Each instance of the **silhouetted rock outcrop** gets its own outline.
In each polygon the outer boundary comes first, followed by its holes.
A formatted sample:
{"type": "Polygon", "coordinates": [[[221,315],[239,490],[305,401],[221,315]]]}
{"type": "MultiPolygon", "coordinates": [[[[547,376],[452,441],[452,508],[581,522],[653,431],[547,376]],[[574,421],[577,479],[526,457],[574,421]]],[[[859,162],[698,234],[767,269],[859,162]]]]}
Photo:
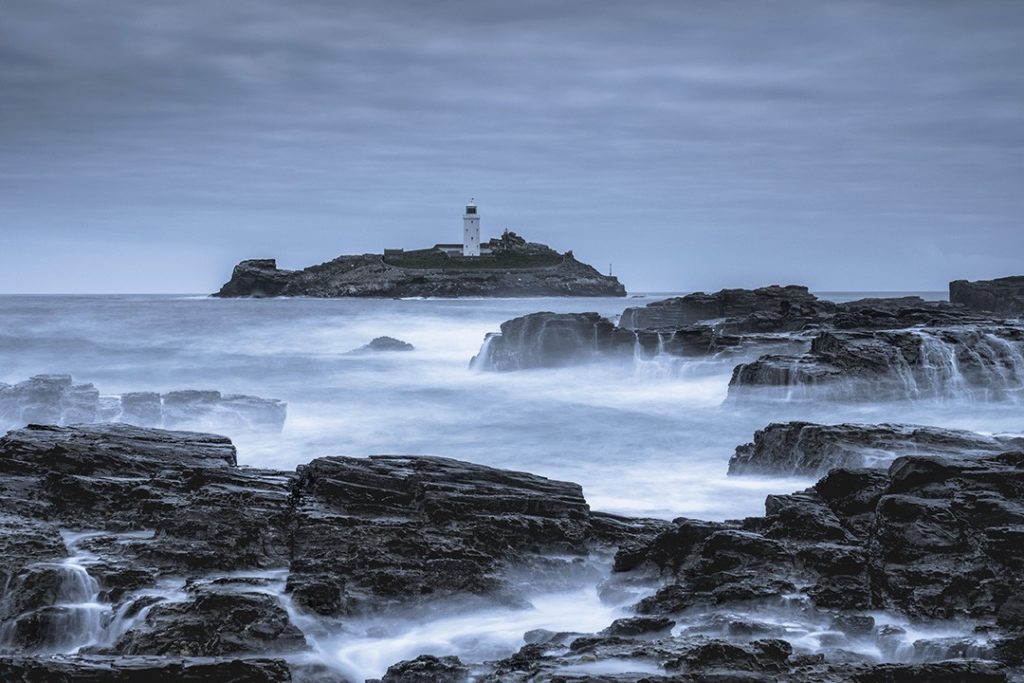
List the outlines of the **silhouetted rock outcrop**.
{"type": "Polygon", "coordinates": [[[1024,276],[1013,276],[990,280],[974,281],[958,280],[950,282],[949,287],[950,301],[976,311],[989,312],[1003,315],[1018,316],[1024,315],[1024,276]]]}

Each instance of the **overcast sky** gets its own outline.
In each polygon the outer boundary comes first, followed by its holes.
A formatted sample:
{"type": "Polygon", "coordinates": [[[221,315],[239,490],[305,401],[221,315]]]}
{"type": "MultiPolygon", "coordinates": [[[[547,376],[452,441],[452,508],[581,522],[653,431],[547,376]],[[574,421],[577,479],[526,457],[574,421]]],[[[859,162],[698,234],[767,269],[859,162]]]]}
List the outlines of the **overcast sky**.
{"type": "Polygon", "coordinates": [[[462,204],[475,196],[485,237],[509,228],[616,273],[631,291],[688,290],[801,282],[819,290],[935,290],[955,278],[987,278],[1024,272],[1024,1],[945,1],[519,0],[508,2],[293,0],[0,0],[0,292],[205,292],[215,290],[242,258],[275,257],[283,267],[303,267],[338,255],[461,240],[462,204]]]}

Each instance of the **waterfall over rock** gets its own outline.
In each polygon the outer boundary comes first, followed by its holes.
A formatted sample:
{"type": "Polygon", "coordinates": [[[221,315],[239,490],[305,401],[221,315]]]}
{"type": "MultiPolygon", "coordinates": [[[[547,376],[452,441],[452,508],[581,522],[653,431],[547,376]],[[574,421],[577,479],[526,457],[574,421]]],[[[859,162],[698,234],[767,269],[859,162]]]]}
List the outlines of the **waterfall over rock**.
{"type": "Polygon", "coordinates": [[[799,355],[767,355],[736,367],[730,385],[730,397],[750,397],[754,388],[775,389],[770,395],[796,399],[881,400],[932,399],[959,399],[977,401],[1020,401],[1024,395],[1024,329],[1009,326],[989,327],[961,327],[846,332],[842,331],[823,332],[813,339],[809,352],[799,355]]]}
{"type": "Polygon", "coordinates": [[[638,338],[633,332],[617,328],[612,322],[596,313],[565,313],[541,312],[502,322],[500,334],[489,335],[480,353],[471,363],[477,369],[502,371],[564,366],[587,361],[598,355],[612,355],[627,358],[635,354],[638,338]]]}
{"type": "Polygon", "coordinates": [[[86,568],[87,555],[78,554],[61,562],[41,562],[30,565],[21,573],[8,580],[0,600],[0,651],[23,650],[44,653],[72,653],[99,640],[111,613],[111,605],[100,602],[100,585],[86,568]]]}
{"type": "Polygon", "coordinates": [[[470,362],[472,369],[488,371],[508,371],[569,366],[598,360],[632,361],[640,374],[651,376],[677,376],[691,360],[698,359],[697,365],[705,365],[707,360],[728,357],[754,348],[784,350],[807,347],[804,339],[787,334],[754,334],[741,336],[723,333],[713,326],[701,325],[670,331],[652,329],[636,330],[617,325],[596,313],[562,313],[540,312],[502,322],[500,333],[487,334],[479,353],[470,362]]]}

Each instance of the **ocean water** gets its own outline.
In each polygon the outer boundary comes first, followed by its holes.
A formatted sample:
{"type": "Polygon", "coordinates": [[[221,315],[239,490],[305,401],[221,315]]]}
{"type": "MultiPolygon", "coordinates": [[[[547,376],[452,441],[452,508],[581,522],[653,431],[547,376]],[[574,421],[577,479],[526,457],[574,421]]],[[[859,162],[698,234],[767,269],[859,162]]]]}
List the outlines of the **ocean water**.
{"type": "MultiPolygon", "coordinates": [[[[737,405],[725,401],[732,367],[745,358],[624,360],[549,370],[496,373],[471,370],[470,359],[502,321],[535,311],[595,311],[614,318],[625,308],[671,296],[665,292],[622,299],[330,300],[305,299],[221,300],[198,296],[0,296],[0,381],[12,383],[40,373],[70,372],[78,382],[93,382],[104,395],[143,390],[210,389],[287,400],[288,417],[282,434],[228,433],[238,446],[240,464],[289,468],[323,455],[436,454],[580,483],[593,509],[639,516],[726,519],[762,514],[766,494],[791,492],[814,483],[806,478],[725,476],[729,456],[758,429],[773,421],[800,419],[823,422],[911,422],[997,433],[1021,433],[1020,405],[975,402],[966,396],[933,401],[852,404],[800,401],[737,405]],[[383,334],[415,345],[413,352],[352,355],[350,351],[383,334]]],[[[435,607],[429,614],[372,615],[340,625],[295,612],[283,588],[286,568],[270,572],[270,586],[314,648],[299,658],[327,665],[354,680],[381,676],[390,664],[425,653],[458,655],[468,662],[493,660],[515,652],[529,629],[596,631],[628,612],[627,605],[602,602],[593,578],[557,593],[536,592],[526,607],[463,608],[456,604],[435,607]]],[[[106,642],[133,624],[110,605],[95,604],[87,559],[75,555],[63,567],[84,596],[69,631],[69,653],[90,642],[106,642]],[[115,615],[105,627],[94,623],[97,608],[115,615]]],[[[817,651],[828,628],[799,611],[748,615],[786,625],[802,650],[817,651]]],[[[613,661],[581,665],[579,673],[658,672],[657,662],[613,661]]],[[[151,592],[167,600],[182,600],[181,582],[171,577],[151,592]]],[[[909,293],[818,293],[836,301],[909,293]]],[[[971,634],[971,624],[933,625],[934,634],[971,634]]],[[[873,643],[863,643],[864,654],[875,659],[906,658],[880,652],[873,643]]],[[[943,299],[943,293],[924,292],[925,299],[943,299]]],[[[910,628],[913,638],[933,634],[910,628]]]]}
{"type": "MultiPolygon", "coordinates": [[[[726,465],[735,448],[772,420],[803,419],[822,421],[905,421],[994,432],[1020,431],[1019,406],[973,405],[967,411],[961,401],[858,405],[787,403],[742,407],[723,404],[732,367],[741,359],[631,361],[509,373],[479,372],[468,367],[486,335],[509,318],[537,311],[596,311],[609,317],[672,293],[603,299],[322,300],[316,299],[219,300],[202,296],[0,296],[0,381],[17,382],[37,373],[70,372],[78,382],[93,382],[103,393],[204,388],[287,400],[289,417],[281,435],[233,433],[241,464],[290,468],[323,455],[418,454],[440,455],[579,482],[592,508],[631,515],[720,519],[761,514],[765,494],[794,491],[812,483],[806,478],[727,478],[726,465]],[[354,355],[347,353],[383,334],[413,343],[413,352],[354,355]]],[[[819,293],[834,300],[910,293],[819,293]]],[[[925,299],[943,299],[943,292],[923,292],[925,299]]]]}

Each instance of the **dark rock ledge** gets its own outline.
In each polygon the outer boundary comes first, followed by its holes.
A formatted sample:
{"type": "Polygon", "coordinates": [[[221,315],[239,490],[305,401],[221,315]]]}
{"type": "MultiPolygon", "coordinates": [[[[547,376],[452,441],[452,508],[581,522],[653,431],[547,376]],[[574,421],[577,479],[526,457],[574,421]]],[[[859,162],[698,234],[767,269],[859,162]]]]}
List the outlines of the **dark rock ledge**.
{"type": "Polygon", "coordinates": [[[972,281],[960,280],[949,282],[949,295],[950,301],[972,310],[1024,317],[1024,276],[1012,276],[984,281],[972,281]]]}
{"type": "MultiPolygon", "coordinates": [[[[897,458],[887,470],[835,468],[810,489],[789,495],[768,496],[765,517],[718,523],[682,519],[650,543],[623,549],[615,559],[620,582],[637,573],[653,572],[662,577],[662,588],[636,605],[638,614],[688,623],[687,632],[715,639],[730,635],[750,640],[749,646],[715,646],[733,648],[729,661],[746,661],[743,671],[778,672],[796,680],[1006,680],[999,668],[1015,667],[1023,660],[1024,611],[1020,597],[1024,582],[1024,452],[1012,452],[970,458],[909,456],[897,458]],[[958,671],[940,664],[928,674],[869,666],[863,657],[850,657],[850,652],[868,644],[890,654],[901,627],[876,622],[869,611],[892,610],[916,621],[955,620],[974,625],[975,643],[969,633],[961,638],[917,641],[912,647],[919,657],[939,659],[973,657],[993,661],[958,671]],[[807,657],[792,655],[778,640],[804,635],[818,638],[826,669],[807,657]],[[819,627],[793,630],[755,615],[786,614],[819,627]],[[837,679],[836,658],[854,663],[837,679]]],[[[564,655],[557,649],[538,658],[542,667],[564,655]]],[[[614,639],[592,642],[594,648],[619,648],[614,639]]]]}
{"type": "Polygon", "coordinates": [[[825,425],[798,421],[771,424],[755,433],[752,442],[737,447],[729,463],[729,474],[814,475],[820,476],[837,467],[888,467],[895,458],[905,455],[942,455],[966,457],[974,455],[996,454],[1012,450],[1024,450],[1024,436],[988,436],[968,431],[906,424],[845,424],[825,425]]]}
{"type": "Polygon", "coordinates": [[[942,377],[929,376],[921,366],[932,366],[950,351],[962,359],[967,374],[996,380],[996,393],[1013,386],[1015,372],[1024,383],[1024,357],[1020,325],[992,318],[992,313],[977,312],[946,302],[927,302],[917,297],[879,298],[838,303],[817,299],[805,286],[772,286],[752,290],[730,289],[711,294],[697,293],[626,309],[617,323],[596,313],[534,313],[501,323],[500,332],[488,335],[473,364],[478,369],[503,371],[562,366],[607,359],[650,359],[661,355],[678,358],[747,356],[753,362],[743,364],[733,379],[734,392],[749,387],[817,386],[851,377],[867,383],[896,383],[904,365],[912,367],[901,379],[919,382],[922,386],[898,384],[888,387],[892,394],[941,392],[942,377]]]}
{"type": "Polygon", "coordinates": [[[319,458],[291,472],[236,467],[234,449],[224,437],[119,426],[30,427],[0,438],[0,640],[0,681],[338,681],[338,675],[307,667],[308,640],[293,618],[298,612],[339,629],[347,617],[459,598],[487,604],[521,604],[531,591],[556,588],[566,575],[578,576],[582,557],[616,549],[614,572],[600,587],[608,597],[647,592],[629,615],[594,633],[531,633],[520,651],[500,661],[465,663],[431,653],[391,667],[383,680],[494,681],[600,680],[745,681],[1006,681],[1024,659],[1024,452],[897,457],[887,469],[834,469],[805,492],[768,497],[764,517],[726,522],[632,520],[591,512],[576,484],[434,457],[319,458]],[[69,647],[60,634],[89,634],[71,587],[105,609],[103,617],[121,628],[86,641],[77,655],[53,656],[69,647]],[[899,626],[874,620],[881,609],[923,624],[939,619],[967,624],[961,638],[927,637],[909,643],[899,626]],[[914,662],[878,664],[878,657],[914,662]]]}
{"type": "Polygon", "coordinates": [[[752,398],[822,399],[864,401],[953,398],[982,401],[1004,401],[1019,398],[1024,386],[1024,327],[1016,324],[991,323],[983,325],[969,325],[898,330],[838,330],[822,332],[813,337],[808,351],[800,354],[769,354],[734,368],[729,387],[730,397],[735,400],[748,400],[752,398]]]}
{"type": "Polygon", "coordinates": [[[290,472],[237,467],[232,442],[219,436],[138,428],[126,425],[30,426],[0,438],[0,582],[0,649],[14,657],[3,661],[11,680],[87,680],[125,656],[153,658],[148,675],[170,676],[194,657],[216,658],[214,669],[194,668],[198,680],[219,680],[224,658],[287,655],[307,651],[307,641],[289,618],[291,608],[328,620],[457,598],[487,604],[524,604],[524,590],[577,578],[589,553],[610,553],[627,538],[651,538],[666,525],[660,521],[628,520],[590,512],[578,485],[436,457],[319,458],[290,472]],[[103,623],[121,620],[120,629],[107,629],[103,638],[90,638],[83,614],[67,605],[100,602],[103,623]],[[115,659],[63,662],[28,658],[65,652],[73,644],[85,645],[82,654],[115,659]],[[69,555],[88,570],[89,580],[66,561],[69,555]],[[68,585],[77,591],[73,600],[66,597],[68,585]],[[170,579],[175,595],[161,588],[170,579]],[[73,537],[66,530],[92,532],[73,537]]]}

